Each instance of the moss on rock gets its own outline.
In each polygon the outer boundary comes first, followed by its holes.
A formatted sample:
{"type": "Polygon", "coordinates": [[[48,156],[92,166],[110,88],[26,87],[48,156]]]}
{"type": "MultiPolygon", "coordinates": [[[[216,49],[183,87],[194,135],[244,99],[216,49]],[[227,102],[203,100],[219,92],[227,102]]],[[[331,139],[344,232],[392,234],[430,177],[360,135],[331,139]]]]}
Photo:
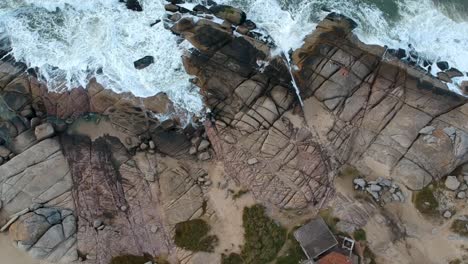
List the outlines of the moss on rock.
{"type": "Polygon", "coordinates": [[[435,188],[434,186],[425,186],[421,191],[417,192],[414,201],[416,208],[423,214],[430,216],[434,216],[438,214],[438,210],[439,204],[434,194],[435,188]]]}

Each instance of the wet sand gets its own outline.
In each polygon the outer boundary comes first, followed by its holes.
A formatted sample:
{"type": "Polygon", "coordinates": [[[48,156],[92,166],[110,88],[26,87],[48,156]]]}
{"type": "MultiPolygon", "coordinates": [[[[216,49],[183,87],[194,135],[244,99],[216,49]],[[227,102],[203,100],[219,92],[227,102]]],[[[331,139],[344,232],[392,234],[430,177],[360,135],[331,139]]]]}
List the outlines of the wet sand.
{"type": "Polygon", "coordinates": [[[27,255],[27,253],[21,251],[14,247],[11,242],[7,235],[8,234],[2,233],[0,235],[0,264],[39,264],[39,262],[34,260],[27,255]]]}

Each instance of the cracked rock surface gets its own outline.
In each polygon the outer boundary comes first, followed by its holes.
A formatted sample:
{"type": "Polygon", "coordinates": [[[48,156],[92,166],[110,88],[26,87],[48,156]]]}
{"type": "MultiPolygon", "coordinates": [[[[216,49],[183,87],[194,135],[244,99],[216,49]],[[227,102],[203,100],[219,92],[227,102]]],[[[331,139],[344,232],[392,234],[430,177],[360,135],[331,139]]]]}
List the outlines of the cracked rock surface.
{"type": "MultiPolygon", "coordinates": [[[[186,71],[196,77],[191,81],[200,87],[205,104],[211,111],[201,127],[181,127],[178,118],[161,122],[153,115],[174,112],[174,107],[164,94],[142,99],[128,94],[115,94],[93,81],[86,87],[59,93],[50,92],[33,77],[24,73],[26,67],[9,57],[0,62],[0,220],[17,246],[34,257],[48,261],[69,263],[78,260],[87,263],[108,264],[112,258],[123,254],[165,256],[173,263],[191,263],[204,257],[176,248],[173,241],[174,224],[204,216],[209,220],[224,219],[208,193],[210,189],[225,185],[220,192],[228,197],[227,183],[232,182],[253,197],[251,203],[261,203],[268,208],[298,212],[319,210],[333,199],[343,229],[365,225],[376,213],[377,209],[335,191],[334,181],[338,170],[345,164],[353,165],[366,176],[380,177],[410,190],[419,190],[436,180],[443,178],[468,161],[468,128],[466,99],[449,91],[443,83],[419,70],[399,61],[380,47],[364,45],[351,32],[355,26],[349,19],[335,14],[327,16],[306,39],[303,46],[289,55],[273,56],[273,45],[247,28],[236,29],[225,23],[219,24],[202,15],[195,20],[188,15],[172,18],[171,30],[194,46],[182,57],[186,71]],[[76,132],[74,122],[81,122],[93,130],[108,124],[104,134],[94,137],[76,132]],[[228,179],[213,180],[202,167],[216,164],[222,167],[228,179]]],[[[391,186],[357,181],[358,187],[376,193],[391,186]]],[[[403,202],[407,196],[389,191],[387,198],[403,202]]]]}

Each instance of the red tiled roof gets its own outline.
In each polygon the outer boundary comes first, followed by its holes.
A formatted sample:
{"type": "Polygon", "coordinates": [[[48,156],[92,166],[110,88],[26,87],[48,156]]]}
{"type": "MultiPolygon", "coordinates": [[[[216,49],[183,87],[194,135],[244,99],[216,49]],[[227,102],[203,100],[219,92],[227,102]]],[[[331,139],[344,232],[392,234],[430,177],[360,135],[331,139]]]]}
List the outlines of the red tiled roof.
{"type": "Polygon", "coordinates": [[[350,258],[346,256],[336,252],[331,252],[333,253],[328,254],[322,258],[318,261],[318,264],[352,264],[352,262],[350,258]]]}

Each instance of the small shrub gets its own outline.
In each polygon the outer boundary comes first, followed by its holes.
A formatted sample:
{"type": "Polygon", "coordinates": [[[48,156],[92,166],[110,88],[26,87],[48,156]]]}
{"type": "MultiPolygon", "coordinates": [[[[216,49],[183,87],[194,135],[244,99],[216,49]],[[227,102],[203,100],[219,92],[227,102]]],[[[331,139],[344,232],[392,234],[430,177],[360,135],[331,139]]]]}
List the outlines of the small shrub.
{"type": "Polygon", "coordinates": [[[332,232],[332,233],[336,234],[338,232],[336,227],[337,223],[341,220],[338,218],[333,216],[331,208],[327,208],[319,212],[319,216],[321,216],[332,232]]]}
{"type": "Polygon", "coordinates": [[[260,205],[255,205],[253,206],[244,208],[243,217],[243,223],[245,234],[245,244],[243,248],[241,256],[246,264],[258,264],[269,263],[275,259],[279,251],[283,246],[286,240],[286,230],[281,226],[276,223],[265,214],[265,208],[260,205]]]}
{"type": "Polygon", "coordinates": [[[448,263],[451,264],[462,264],[462,261],[459,259],[455,259],[453,260],[452,260],[448,263]]]}
{"type": "Polygon", "coordinates": [[[287,250],[285,254],[277,258],[276,264],[297,264],[304,260],[308,259],[307,258],[302,249],[299,243],[294,237],[292,231],[288,236],[288,246],[287,250]]]}
{"type": "Polygon", "coordinates": [[[376,264],[375,258],[375,254],[368,248],[370,247],[366,247],[364,251],[364,258],[369,261],[365,262],[366,263],[372,264],[376,264]]]}
{"type": "Polygon", "coordinates": [[[468,238],[468,221],[461,220],[459,219],[455,219],[452,224],[451,229],[453,232],[458,234],[462,236],[467,236],[468,238]]]}
{"type": "Polygon", "coordinates": [[[341,177],[345,177],[356,178],[360,176],[361,174],[355,167],[348,165],[346,165],[339,171],[338,176],[341,177]]]}
{"type": "Polygon", "coordinates": [[[358,230],[355,230],[353,234],[353,238],[357,241],[366,241],[366,239],[367,241],[366,234],[365,230],[361,229],[356,229],[358,230]]]}
{"type": "Polygon", "coordinates": [[[231,254],[227,256],[228,255],[222,254],[221,259],[222,257],[221,262],[223,264],[242,264],[244,263],[241,256],[240,255],[235,253],[231,253],[231,254]]]}
{"type": "Polygon", "coordinates": [[[207,200],[203,200],[202,205],[202,214],[201,214],[202,216],[206,214],[208,204],[207,200]]]}
{"type": "Polygon", "coordinates": [[[110,264],[144,264],[148,262],[153,260],[153,258],[151,256],[147,255],[142,256],[128,255],[123,255],[121,256],[113,257],[110,264]]]}
{"type": "Polygon", "coordinates": [[[178,247],[186,249],[192,251],[198,251],[213,252],[214,248],[218,241],[217,237],[212,235],[208,236],[208,232],[210,231],[210,227],[204,220],[200,219],[195,219],[176,224],[175,243],[178,247]]]}
{"type": "Polygon", "coordinates": [[[415,205],[418,210],[423,214],[430,215],[428,216],[433,216],[438,215],[438,211],[437,210],[439,206],[439,204],[437,200],[434,195],[434,191],[432,187],[426,186],[420,191],[416,194],[415,199],[415,205]]]}
{"type": "Polygon", "coordinates": [[[243,196],[243,195],[248,193],[248,190],[247,190],[242,189],[238,191],[233,195],[233,199],[235,200],[243,196]]]}
{"type": "Polygon", "coordinates": [[[170,263],[165,257],[159,256],[160,257],[155,257],[155,263],[160,264],[170,264],[170,263]]]}

